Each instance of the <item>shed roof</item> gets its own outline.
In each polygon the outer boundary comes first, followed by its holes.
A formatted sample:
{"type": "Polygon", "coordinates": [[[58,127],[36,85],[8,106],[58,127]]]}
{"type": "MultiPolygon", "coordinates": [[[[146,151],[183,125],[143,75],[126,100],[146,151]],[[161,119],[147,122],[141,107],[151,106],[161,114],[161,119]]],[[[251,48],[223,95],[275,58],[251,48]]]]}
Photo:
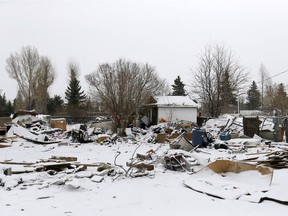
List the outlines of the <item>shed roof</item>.
{"type": "Polygon", "coordinates": [[[167,106],[182,106],[191,107],[195,107],[199,108],[200,106],[193,100],[188,96],[159,96],[155,97],[156,101],[158,101],[154,104],[158,106],[164,105],[167,106]]]}

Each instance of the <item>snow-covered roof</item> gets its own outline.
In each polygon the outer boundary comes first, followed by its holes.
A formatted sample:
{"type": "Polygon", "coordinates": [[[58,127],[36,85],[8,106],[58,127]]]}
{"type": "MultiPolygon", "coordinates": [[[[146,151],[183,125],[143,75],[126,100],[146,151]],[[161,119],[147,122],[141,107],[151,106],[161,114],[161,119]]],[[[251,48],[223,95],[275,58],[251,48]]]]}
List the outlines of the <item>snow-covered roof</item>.
{"type": "Polygon", "coordinates": [[[157,102],[155,104],[159,106],[163,105],[168,106],[166,105],[173,106],[184,106],[195,107],[199,108],[200,106],[188,96],[157,96],[159,97],[155,97],[155,98],[157,102]]]}

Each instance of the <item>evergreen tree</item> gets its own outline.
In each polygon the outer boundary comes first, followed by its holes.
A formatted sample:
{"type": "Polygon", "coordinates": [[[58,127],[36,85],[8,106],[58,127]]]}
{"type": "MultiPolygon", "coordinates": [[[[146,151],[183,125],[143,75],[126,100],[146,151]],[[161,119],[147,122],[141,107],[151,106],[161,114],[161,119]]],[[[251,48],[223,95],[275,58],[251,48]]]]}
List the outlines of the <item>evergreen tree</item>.
{"type": "Polygon", "coordinates": [[[0,117],[6,117],[11,115],[14,111],[11,101],[7,101],[5,93],[2,96],[0,93],[0,117]]]}
{"type": "Polygon", "coordinates": [[[274,96],[273,100],[273,104],[274,108],[277,108],[283,111],[287,109],[288,107],[287,108],[288,103],[287,98],[287,93],[285,87],[283,83],[280,83],[276,88],[276,94],[274,96]]]}
{"type": "Polygon", "coordinates": [[[85,116],[86,112],[84,108],[81,108],[84,104],[86,97],[84,90],[81,90],[80,82],[78,78],[79,69],[77,64],[72,62],[67,66],[69,66],[69,70],[70,80],[69,84],[65,92],[65,98],[68,102],[67,107],[67,113],[71,116],[73,117],[73,121],[78,121],[78,117],[85,116]]]}
{"type": "Polygon", "coordinates": [[[6,110],[6,98],[4,93],[3,96],[0,94],[0,115],[1,117],[5,116],[6,110]]]}
{"type": "Polygon", "coordinates": [[[54,97],[49,99],[49,101],[47,105],[47,110],[48,114],[53,115],[57,113],[61,112],[62,109],[64,104],[64,100],[62,99],[60,95],[54,95],[54,97]]]}
{"type": "Polygon", "coordinates": [[[81,103],[85,101],[86,96],[83,89],[81,92],[81,89],[80,82],[77,77],[78,75],[78,69],[77,65],[73,64],[70,64],[69,66],[70,80],[69,84],[65,92],[65,98],[68,102],[68,106],[74,106],[78,107],[81,103]]]}
{"type": "Polygon", "coordinates": [[[172,87],[173,92],[172,93],[173,96],[185,96],[187,95],[184,88],[185,86],[185,85],[181,80],[180,76],[176,76],[178,77],[174,80],[174,85],[171,85],[172,87]]]}
{"type": "Polygon", "coordinates": [[[6,116],[9,116],[14,113],[14,107],[11,101],[9,100],[6,105],[6,116]]]}
{"type": "Polygon", "coordinates": [[[77,78],[73,78],[72,80],[71,78],[69,85],[66,90],[65,94],[65,98],[68,102],[68,106],[71,105],[78,106],[83,102],[85,101],[86,96],[83,89],[81,92],[81,89],[80,82],[77,78]]]}
{"type": "Polygon", "coordinates": [[[231,111],[229,109],[230,107],[237,104],[237,98],[235,92],[236,90],[232,85],[231,79],[228,71],[226,70],[223,75],[223,78],[221,82],[220,83],[220,103],[221,103],[223,108],[221,112],[223,113],[231,111]]]}
{"type": "Polygon", "coordinates": [[[260,108],[261,104],[261,95],[255,82],[256,81],[253,81],[251,86],[250,87],[250,88],[247,92],[248,98],[247,96],[247,101],[246,105],[247,109],[251,110],[258,109],[260,108]]]}

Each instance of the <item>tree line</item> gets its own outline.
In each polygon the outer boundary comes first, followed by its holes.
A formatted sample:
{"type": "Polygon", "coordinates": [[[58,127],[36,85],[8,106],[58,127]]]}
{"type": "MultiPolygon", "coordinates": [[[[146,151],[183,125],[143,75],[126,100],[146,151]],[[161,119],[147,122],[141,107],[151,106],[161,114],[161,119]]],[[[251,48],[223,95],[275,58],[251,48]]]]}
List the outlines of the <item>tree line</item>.
{"type": "Polygon", "coordinates": [[[216,117],[224,113],[236,111],[239,106],[243,109],[261,109],[269,112],[276,108],[286,111],[288,107],[286,90],[284,84],[273,84],[265,67],[261,65],[259,72],[260,78],[258,85],[254,80],[249,87],[249,74],[246,68],[240,64],[229,49],[222,45],[210,43],[198,57],[198,66],[191,70],[191,79],[188,85],[183,83],[179,74],[170,87],[165,79],[160,78],[155,68],[147,63],[138,63],[123,59],[110,63],[102,63],[92,72],[84,77],[89,86],[89,95],[83,91],[79,80],[80,70],[78,63],[70,61],[67,68],[69,79],[64,99],[59,95],[49,96],[49,89],[55,80],[55,71],[50,59],[39,54],[36,48],[29,46],[23,47],[19,52],[11,53],[6,60],[6,70],[11,78],[17,81],[18,87],[17,95],[13,103],[6,100],[5,93],[0,96],[1,107],[0,116],[11,115],[8,113],[20,109],[35,110],[40,113],[55,115],[85,116],[88,111],[105,111],[112,115],[115,121],[115,128],[137,115],[143,105],[148,102],[151,96],[164,95],[188,95],[196,99],[201,105],[201,111],[205,116],[216,117]]]}
{"type": "Polygon", "coordinates": [[[6,96],[4,92],[2,95],[0,90],[0,117],[10,116],[13,112],[14,113],[13,103],[9,100],[6,99],[6,96]]]}

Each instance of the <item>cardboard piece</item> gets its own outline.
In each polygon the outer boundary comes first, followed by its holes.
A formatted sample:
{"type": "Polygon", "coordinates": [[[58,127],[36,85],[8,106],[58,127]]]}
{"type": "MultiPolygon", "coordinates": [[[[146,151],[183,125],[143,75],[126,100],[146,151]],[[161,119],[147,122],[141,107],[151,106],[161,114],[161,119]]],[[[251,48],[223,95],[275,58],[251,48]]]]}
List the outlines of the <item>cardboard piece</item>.
{"type": "Polygon", "coordinates": [[[162,143],[166,142],[167,134],[165,133],[160,133],[158,134],[157,135],[157,136],[155,140],[157,143],[162,143]]]}
{"type": "Polygon", "coordinates": [[[266,167],[240,162],[225,160],[218,160],[212,163],[211,163],[193,175],[188,179],[184,181],[184,185],[196,191],[200,192],[216,197],[224,199],[239,199],[242,195],[253,194],[264,192],[268,191],[273,177],[273,169],[266,167]]]}
{"type": "Polygon", "coordinates": [[[66,131],[67,129],[67,123],[65,118],[59,118],[55,119],[51,119],[50,121],[50,124],[52,128],[58,128],[62,130],[62,131],[66,131]]]}

